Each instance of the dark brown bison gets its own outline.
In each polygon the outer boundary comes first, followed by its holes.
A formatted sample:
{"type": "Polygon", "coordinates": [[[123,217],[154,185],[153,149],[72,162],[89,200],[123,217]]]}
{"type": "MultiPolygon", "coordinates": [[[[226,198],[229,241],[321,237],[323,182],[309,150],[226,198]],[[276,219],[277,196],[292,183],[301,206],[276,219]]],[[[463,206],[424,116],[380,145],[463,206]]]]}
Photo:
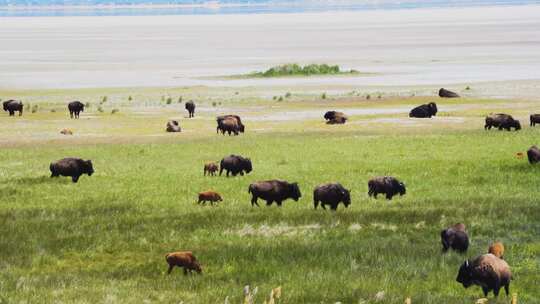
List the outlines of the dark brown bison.
{"type": "Polygon", "coordinates": [[[536,125],[534,124],[540,123],[540,114],[534,114],[530,115],[530,126],[533,127],[536,125]]]}
{"type": "Polygon", "coordinates": [[[216,120],[217,122],[217,126],[216,130],[217,134],[220,130],[221,131],[223,135],[227,132],[229,136],[232,133],[237,136],[239,132],[244,134],[245,128],[239,116],[235,115],[226,115],[222,116],[218,116],[216,120]]]}
{"type": "Polygon", "coordinates": [[[325,205],[330,205],[331,210],[337,210],[338,205],[341,201],[346,208],[351,204],[350,197],[350,191],[344,188],[341,184],[337,183],[328,183],[320,185],[315,188],[313,196],[314,202],[314,208],[317,209],[320,201],[322,209],[326,209],[325,205]]]}
{"type": "Polygon", "coordinates": [[[509,293],[509,287],[512,276],[509,265],[503,260],[492,254],[487,253],[478,257],[472,261],[466,260],[460,267],[456,281],[462,284],[465,288],[469,288],[472,284],[481,286],[485,297],[486,297],[491,290],[497,298],[501,287],[504,287],[507,296],[509,293]]]}
{"type": "Polygon", "coordinates": [[[468,235],[466,231],[465,224],[459,223],[441,231],[441,242],[443,247],[442,250],[443,252],[447,252],[450,248],[454,250],[462,253],[467,251],[469,244],[469,240],[468,235]]]}
{"type": "Polygon", "coordinates": [[[216,163],[212,162],[211,162],[204,164],[204,170],[203,168],[204,176],[206,176],[208,172],[208,176],[209,175],[214,176],[217,171],[218,171],[218,167],[216,163]]]}
{"type": "Polygon", "coordinates": [[[73,101],[68,104],[68,109],[70,113],[70,117],[73,119],[74,118],[78,119],[79,118],[79,114],[80,112],[84,112],[84,108],[85,106],[82,102],[78,101],[73,101]]]}
{"type": "Polygon", "coordinates": [[[189,117],[190,118],[194,117],[195,109],[195,103],[191,100],[185,103],[185,109],[188,111],[189,117]]]}
{"type": "Polygon", "coordinates": [[[66,176],[72,177],[72,182],[76,183],[81,175],[86,174],[90,177],[94,172],[92,162],[89,160],[86,161],[78,158],[65,158],[50,164],[51,177],[66,176]]]}
{"type": "Polygon", "coordinates": [[[368,195],[377,198],[377,195],[381,193],[386,195],[387,200],[391,200],[394,195],[398,194],[402,195],[406,194],[406,189],[405,184],[397,180],[396,178],[388,176],[380,177],[371,179],[368,183],[368,195]]]}
{"type": "Polygon", "coordinates": [[[177,120],[171,120],[167,122],[166,127],[166,131],[169,132],[181,132],[181,128],[177,120]]]}
{"type": "Polygon", "coordinates": [[[258,205],[257,200],[259,198],[264,199],[269,207],[275,201],[280,208],[283,201],[290,198],[296,201],[298,201],[301,196],[301,193],[297,183],[290,183],[286,181],[278,180],[270,180],[266,181],[261,181],[250,184],[248,191],[252,196],[251,202],[252,206],[258,205]]]}
{"type": "Polygon", "coordinates": [[[346,115],[344,113],[335,111],[329,111],[325,113],[324,117],[327,122],[325,123],[330,124],[344,124],[348,119],[346,115]]]}
{"type": "Polygon", "coordinates": [[[241,156],[235,155],[232,155],[225,157],[221,160],[220,165],[220,170],[219,175],[221,176],[223,171],[226,170],[226,176],[228,177],[230,172],[234,176],[238,175],[236,174],[244,175],[244,171],[247,174],[252,171],[252,164],[250,158],[245,158],[241,156]]]}
{"type": "Polygon", "coordinates": [[[438,111],[436,103],[432,102],[430,103],[421,105],[412,109],[409,114],[409,117],[414,118],[431,118],[432,116],[436,116],[436,115],[438,111]]]}
{"type": "Polygon", "coordinates": [[[212,206],[214,202],[217,202],[222,201],[221,195],[216,192],[212,191],[206,191],[204,192],[200,192],[198,195],[198,204],[201,204],[201,201],[204,205],[209,200],[212,206]]]}
{"type": "Polygon", "coordinates": [[[534,164],[540,161],[540,149],[536,146],[531,146],[527,152],[528,159],[530,164],[534,164]]]}
{"type": "Polygon", "coordinates": [[[194,269],[198,274],[202,273],[202,268],[196,258],[191,251],[180,251],[178,252],[173,252],[166,255],[166,261],[169,266],[167,274],[170,274],[175,266],[179,267],[184,269],[184,275],[191,274],[194,269]]]}
{"type": "Polygon", "coordinates": [[[447,90],[443,88],[441,88],[438,93],[441,98],[456,98],[460,97],[457,93],[447,90]]]}
{"type": "Polygon", "coordinates": [[[23,105],[21,101],[12,100],[8,100],[8,101],[3,102],[3,110],[9,112],[9,116],[14,116],[15,112],[17,111],[19,112],[19,116],[22,116],[23,112],[23,105]]]}
{"type": "Polygon", "coordinates": [[[500,130],[505,129],[509,132],[513,127],[516,131],[521,129],[521,126],[519,120],[515,120],[511,115],[500,113],[496,114],[492,114],[488,115],[485,119],[485,130],[489,130],[493,127],[497,128],[500,130]]]}

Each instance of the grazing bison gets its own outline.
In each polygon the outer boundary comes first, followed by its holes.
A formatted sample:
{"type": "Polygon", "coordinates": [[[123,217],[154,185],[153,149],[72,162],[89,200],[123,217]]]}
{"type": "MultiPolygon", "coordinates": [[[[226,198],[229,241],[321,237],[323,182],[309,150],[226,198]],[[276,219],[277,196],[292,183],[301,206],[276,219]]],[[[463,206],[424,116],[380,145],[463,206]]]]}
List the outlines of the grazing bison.
{"type": "Polygon", "coordinates": [[[534,124],[540,123],[540,114],[534,114],[530,115],[530,126],[533,127],[536,125],[534,124]]]}
{"type": "Polygon", "coordinates": [[[227,132],[230,136],[232,132],[234,135],[238,135],[240,131],[240,133],[244,133],[245,129],[245,127],[242,123],[240,117],[236,115],[224,115],[226,116],[221,116],[217,117],[216,122],[217,120],[217,130],[216,128],[217,134],[220,130],[221,131],[223,135],[227,132]]]}
{"type": "Polygon", "coordinates": [[[469,244],[469,240],[468,235],[466,231],[465,224],[459,223],[441,231],[441,242],[443,246],[442,251],[447,252],[450,248],[454,250],[462,253],[467,251],[469,244]]]}
{"type": "Polygon", "coordinates": [[[402,195],[406,194],[406,189],[405,184],[399,181],[393,177],[385,176],[383,177],[379,177],[371,179],[368,183],[368,195],[377,198],[377,195],[381,193],[386,194],[386,199],[391,200],[394,195],[398,194],[402,195]]]}
{"type": "Polygon", "coordinates": [[[22,116],[23,112],[23,105],[21,101],[12,100],[8,100],[8,101],[3,102],[3,110],[9,112],[9,116],[14,116],[14,114],[17,110],[19,112],[19,116],[22,116]]]}
{"type": "Polygon", "coordinates": [[[221,196],[217,193],[213,191],[207,191],[205,192],[200,192],[198,195],[198,204],[200,204],[202,202],[204,205],[209,200],[212,206],[214,202],[222,201],[222,200],[221,196]]]}
{"type": "Polygon", "coordinates": [[[528,160],[530,164],[534,164],[538,162],[540,162],[540,149],[536,146],[531,146],[527,152],[528,160]]]}
{"type": "Polygon", "coordinates": [[[447,90],[443,88],[441,88],[438,93],[441,98],[456,98],[460,97],[457,93],[447,90]]]}
{"type": "Polygon", "coordinates": [[[313,196],[314,200],[314,208],[317,209],[320,201],[322,209],[326,209],[325,205],[330,205],[331,210],[337,210],[338,205],[341,201],[347,209],[350,204],[350,191],[344,188],[341,184],[337,183],[329,183],[323,184],[315,188],[313,196]]]}
{"type": "Polygon", "coordinates": [[[181,132],[181,128],[177,120],[171,120],[167,122],[166,127],[166,131],[169,132],[181,132]]]}
{"type": "Polygon", "coordinates": [[[51,177],[66,176],[71,176],[73,183],[77,183],[78,180],[81,175],[86,174],[90,177],[94,172],[92,162],[89,160],[86,161],[78,158],[65,158],[50,164],[51,177]]]}
{"type": "Polygon", "coordinates": [[[259,198],[264,199],[269,207],[275,201],[280,208],[283,201],[289,198],[291,198],[297,202],[301,196],[301,193],[297,183],[290,183],[286,181],[278,180],[270,180],[266,181],[261,181],[250,184],[248,191],[252,196],[251,203],[252,206],[258,205],[257,200],[259,198]]]}
{"type": "Polygon", "coordinates": [[[219,175],[221,176],[224,169],[226,172],[226,176],[228,177],[230,172],[234,176],[238,175],[236,174],[244,175],[244,171],[247,174],[252,171],[252,164],[250,158],[245,158],[241,156],[235,155],[231,155],[222,159],[220,163],[220,170],[219,175]]]}
{"type": "Polygon", "coordinates": [[[432,102],[430,103],[421,105],[412,109],[409,114],[409,117],[414,118],[431,118],[432,116],[436,116],[436,115],[438,111],[436,103],[432,102]]]}
{"type": "Polygon", "coordinates": [[[493,291],[496,298],[498,296],[500,288],[504,286],[506,295],[509,295],[509,286],[512,277],[510,267],[504,260],[500,259],[494,255],[488,253],[478,257],[472,261],[466,260],[460,267],[456,281],[462,284],[465,288],[469,288],[472,284],[481,286],[485,297],[487,297],[489,291],[493,291]]]}
{"type": "Polygon", "coordinates": [[[68,109],[70,113],[70,116],[73,120],[73,118],[77,119],[79,118],[79,114],[80,112],[84,112],[84,108],[85,106],[82,102],[78,101],[73,101],[68,104],[68,109]]]}
{"type": "Polygon", "coordinates": [[[218,171],[218,167],[216,163],[210,162],[211,163],[206,163],[204,166],[204,176],[208,175],[206,174],[213,176],[214,176],[217,171],[218,171]]]}
{"type": "Polygon", "coordinates": [[[202,268],[198,262],[196,258],[191,251],[180,251],[178,252],[173,252],[166,255],[166,261],[169,266],[167,274],[170,274],[175,266],[179,267],[184,269],[184,275],[191,274],[194,269],[198,274],[202,273],[202,268]]]}
{"type": "Polygon", "coordinates": [[[501,259],[503,259],[504,253],[504,245],[500,242],[495,242],[490,245],[488,249],[488,253],[492,254],[501,259]]]}
{"type": "Polygon", "coordinates": [[[492,114],[488,115],[485,119],[485,130],[489,130],[493,127],[497,128],[500,130],[505,129],[509,132],[513,127],[516,131],[521,129],[521,126],[519,120],[515,120],[511,115],[500,113],[496,114],[492,114]]]}
{"type": "Polygon", "coordinates": [[[188,112],[189,114],[189,118],[190,118],[194,117],[195,109],[195,103],[191,100],[185,103],[185,108],[188,112]]]}
{"type": "Polygon", "coordinates": [[[325,123],[330,124],[344,124],[348,119],[346,115],[344,113],[335,111],[329,111],[325,113],[324,117],[327,122],[325,123]]]}

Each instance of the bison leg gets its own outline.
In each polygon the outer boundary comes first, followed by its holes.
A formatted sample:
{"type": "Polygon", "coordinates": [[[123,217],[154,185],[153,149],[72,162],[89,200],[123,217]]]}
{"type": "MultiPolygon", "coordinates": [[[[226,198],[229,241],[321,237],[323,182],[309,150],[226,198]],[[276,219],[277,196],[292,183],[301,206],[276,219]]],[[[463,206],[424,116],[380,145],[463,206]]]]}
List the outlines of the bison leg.
{"type": "Polygon", "coordinates": [[[386,193],[386,199],[388,200],[392,200],[393,194],[390,193],[386,193]]]}
{"type": "Polygon", "coordinates": [[[70,111],[70,118],[73,119],[73,112],[70,111]]]}
{"type": "Polygon", "coordinates": [[[258,207],[259,207],[259,204],[257,202],[257,197],[255,196],[253,196],[251,201],[252,207],[255,205],[258,207]]]}
{"type": "Polygon", "coordinates": [[[271,200],[267,200],[266,203],[267,206],[271,206],[271,205],[273,201],[271,200]]]}
{"type": "Polygon", "coordinates": [[[168,274],[170,274],[172,271],[174,267],[174,265],[169,265],[169,267],[167,273],[168,274]]]}
{"type": "Polygon", "coordinates": [[[187,275],[188,273],[187,267],[186,269],[184,266],[184,275],[187,275]]]}
{"type": "MultiPolygon", "coordinates": [[[[226,170],[226,176],[229,177],[230,171],[228,170],[226,170]]],[[[233,174],[234,176],[234,173],[233,174]]]]}
{"type": "Polygon", "coordinates": [[[508,283],[504,285],[505,292],[508,297],[509,293],[509,283],[508,283]]]}
{"type": "Polygon", "coordinates": [[[73,183],[77,183],[80,176],[78,175],[74,175],[76,176],[72,176],[72,179],[73,183]]]}
{"type": "Polygon", "coordinates": [[[326,207],[324,203],[321,203],[321,208],[322,206],[323,210],[326,210],[326,207]]]}
{"type": "Polygon", "coordinates": [[[331,205],[331,209],[332,211],[336,211],[337,209],[338,204],[336,203],[331,205]]]}
{"type": "Polygon", "coordinates": [[[319,201],[315,200],[314,201],[314,209],[317,209],[319,204],[319,201]]]}
{"type": "Polygon", "coordinates": [[[377,197],[379,193],[378,192],[374,192],[373,194],[375,199],[377,199],[377,197]]]}
{"type": "Polygon", "coordinates": [[[487,297],[488,296],[489,288],[487,287],[482,287],[483,293],[484,293],[484,297],[487,297]]]}
{"type": "Polygon", "coordinates": [[[14,116],[14,111],[10,110],[9,111],[9,116],[14,116]]]}
{"type": "Polygon", "coordinates": [[[54,172],[51,173],[51,178],[54,177],[59,177],[59,174],[54,172]]]}

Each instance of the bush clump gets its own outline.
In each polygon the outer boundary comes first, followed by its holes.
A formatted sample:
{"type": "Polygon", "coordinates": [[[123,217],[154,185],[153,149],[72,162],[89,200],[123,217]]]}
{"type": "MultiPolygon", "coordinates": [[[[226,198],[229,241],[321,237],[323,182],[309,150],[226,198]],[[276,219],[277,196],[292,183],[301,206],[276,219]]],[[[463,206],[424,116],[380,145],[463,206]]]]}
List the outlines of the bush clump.
{"type": "Polygon", "coordinates": [[[318,64],[311,64],[303,66],[295,63],[291,64],[285,64],[273,67],[263,72],[256,72],[251,74],[251,76],[262,77],[269,77],[292,76],[299,76],[322,75],[336,74],[349,73],[358,73],[354,70],[342,71],[338,65],[318,64]]]}
{"type": "Polygon", "coordinates": [[[119,109],[115,108],[113,110],[112,108],[111,114],[114,114],[119,112],[119,109]]]}

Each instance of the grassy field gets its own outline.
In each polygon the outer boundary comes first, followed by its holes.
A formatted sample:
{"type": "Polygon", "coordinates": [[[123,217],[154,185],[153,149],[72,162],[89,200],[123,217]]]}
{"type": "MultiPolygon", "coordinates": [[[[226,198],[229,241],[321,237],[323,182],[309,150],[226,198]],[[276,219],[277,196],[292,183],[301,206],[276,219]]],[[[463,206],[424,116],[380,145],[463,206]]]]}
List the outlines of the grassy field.
{"type": "MultiPolygon", "coordinates": [[[[282,303],[402,303],[407,296],[415,303],[473,303],[483,295],[479,286],[465,289],[454,280],[463,259],[485,253],[490,242],[500,239],[506,247],[505,257],[515,273],[510,292],[517,293],[521,303],[540,303],[540,169],[515,156],[537,142],[540,129],[528,128],[525,118],[538,107],[535,101],[477,100],[473,99],[439,100],[440,117],[429,120],[410,120],[405,113],[387,112],[383,109],[406,108],[432,99],[422,97],[369,99],[346,96],[330,96],[326,101],[313,96],[294,96],[282,103],[250,93],[227,91],[222,105],[211,106],[220,96],[179,89],[174,94],[202,99],[196,119],[188,120],[182,106],[159,101],[164,91],[137,92],[131,105],[125,92],[109,93],[108,107],[121,109],[117,114],[95,111],[101,94],[92,91],[28,93],[26,101],[40,105],[40,110],[18,118],[0,117],[2,155],[0,162],[0,303],[224,303],[242,303],[244,285],[258,286],[257,303],[262,303],[272,287],[283,286],[282,303]],[[303,196],[299,202],[286,201],[283,207],[251,208],[247,186],[254,181],[277,178],[299,183],[303,196]],[[336,180],[351,190],[352,205],[334,212],[313,209],[312,194],[315,185],[336,180]],[[203,176],[203,162],[219,160],[232,152],[252,158],[254,170],[250,175],[232,178],[203,176]],[[67,178],[49,179],[49,162],[70,156],[92,159],[96,173],[91,177],[83,176],[76,185],[67,178]],[[440,229],[460,221],[467,224],[472,243],[467,254],[441,254],[440,229]],[[367,197],[367,180],[377,175],[393,175],[407,183],[407,194],[389,201],[367,197]],[[192,250],[203,265],[203,275],[184,276],[178,268],[166,276],[165,253],[184,249],[192,250]],[[500,110],[521,118],[524,129],[518,132],[483,131],[483,115],[500,110]],[[214,116],[223,112],[239,112],[246,124],[246,133],[236,137],[216,135],[214,116]],[[311,114],[335,108],[353,112],[349,124],[330,127],[311,114]],[[78,95],[95,104],[76,121],[69,119],[62,101],[78,95]],[[225,200],[216,207],[196,205],[197,193],[211,189],[221,193],[225,200]],[[179,117],[184,133],[165,134],[165,122],[179,117]],[[72,138],[57,134],[66,127],[76,131],[72,138]]],[[[504,296],[489,303],[510,303],[510,299],[504,296]]]]}

